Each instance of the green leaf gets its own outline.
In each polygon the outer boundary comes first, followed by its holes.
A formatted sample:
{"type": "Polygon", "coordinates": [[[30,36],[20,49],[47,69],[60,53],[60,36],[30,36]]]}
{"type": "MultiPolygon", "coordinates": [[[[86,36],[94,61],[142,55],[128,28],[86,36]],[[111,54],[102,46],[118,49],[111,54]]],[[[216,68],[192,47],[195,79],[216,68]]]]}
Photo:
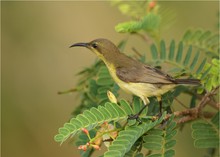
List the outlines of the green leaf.
{"type": "MultiPolygon", "coordinates": [[[[73,117],[70,121],[70,123],[74,126],[76,127],[74,128],[79,128],[83,126],[83,124],[78,120],[74,118],[73,117]]],[[[64,123],[64,125],[65,125],[65,124],[64,123]]]]}
{"type": "Polygon", "coordinates": [[[200,73],[203,69],[206,63],[207,58],[203,59],[203,60],[196,72],[197,75],[200,74],[200,73]]]}
{"type": "Polygon", "coordinates": [[[202,33],[203,33],[201,29],[199,29],[195,31],[192,35],[190,40],[195,41],[195,42],[201,37],[202,33]]]}
{"type": "Polygon", "coordinates": [[[87,128],[87,130],[90,130],[94,128],[98,125],[100,125],[104,122],[108,122],[113,121],[117,122],[119,120],[126,120],[127,118],[127,116],[121,107],[116,104],[108,103],[106,103],[105,106],[99,106],[99,108],[98,109],[93,107],[89,110],[85,110],[82,114],[77,115],[76,118],[72,118],[69,123],[64,124],[64,126],[59,129],[59,133],[54,137],[55,141],[59,142],[63,142],[64,141],[71,135],[73,136],[74,135],[80,131],[81,131],[82,128],[87,128]]]}
{"type": "Polygon", "coordinates": [[[143,30],[147,31],[148,32],[152,32],[158,30],[158,29],[160,25],[160,16],[156,14],[152,13],[148,13],[146,16],[145,15],[141,21],[142,25],[141,25],[143,30]]]}
{"type": "Polygon", "coordinates": [[[202,51],[206,52],[207,56],[209,56],[213,57],[218,58],[219,40],[219,33],[212,33],[211,31],[207,30],[207,31],[200,29],[197,29],[193,30],[187,30],[182,39],[184,43],[189,44],[187,45],[192,45],[192,46],[200,51],[202,51]]]}
{"type": "Polygon", "coordinates": [[[124,14],[131,17],[131,18],[135,18],[135,19],[143,17],[147,12],[146,13],[146,8],[148,8],[148,4],[149,5],[147,1],[124,1],[118,0],[116,1],[111,1],[112,4],[117,6],[120,12],[121,10],[122,14],[124,14]]]}
{"type": "Polygon", "coordinates": [[[65,136],[69,134],[69,130],[65,128],[59,128],[59,134],[61,134],[65,136]]]}
{"type": "Polygon", "coordinates": [[[142,145],[146,148],[152,150],[158,150],[162,149],[162,143],[163,139],[162,136],[158,135],[147,135],[149,136],[145,136],[144,139],[145,143],[142,145]]]}
{"type": "Polygon", "coordinates": [[[158,55],[156,46],[154,45],[155,44],[151,45],[151,51],[152,59],[155,60],[157,59],[158,55]]]}
{"type": "Polygon", "coordinates": [[[166,130],[168,133],[172,132],[172,130],[176,127],[176,123],[174,121],[170,123],[169,126],[169,128],[168,126],[166,130]]]}
{"type": "Polygon", "coordinates": [[[194,130],[192,136],[195,140],[196,139],[201,138],[201,137],[205,139],[208,138],[216,138],[217,136],[216,135],[216,131],[211,129],[207,130],[204,129],[203,131],[199,130],[194,130]]]}
{"type": "Polygon", "coordinates": [[[98,91],[98,94],[104,94],[102,93],[106,94],[108,90],[109,90],[111,89],[107,86],[101,86],[103,87],[99,87],[97,91],[98,91]]]}
{"type": "MultiPolygon", "coordinates": [[[[139,97],[135,96],[133,98],[133,106],[134,110],[133,108],[134,112],[134,113],[138,113],[144,106],[143,102],[139,97]]],[[[142,115],[146,115],[147,113],[147,106],[146,109],[145,108],[141,114],[142,115]]]]}
{"type": "Polygon", "coordinates": [[[77,115],[76,119],[82,123],[82,125],[88,125],[89,123],[88,117],[87,119],[84,115],[80,114],[78,115],[77,115]]]}
{"type": "Polygon", "coordinates": [[[166,141],[170,140],[177,134],[177,130],[173,130],[173,131],[166,135],[165,138],[166,141]]]}
{"type": "Polygon", "coordinates": [[[61,134],[57,134],[56,136],[55,134],[54,140],[57,142],[62,142],[65,136],[61,134]]]}
{"type": "Polygon", "coordinates": [[[97,80],[97,84],[102,86],[106,86],[111,85],[115,82],[111,79],[113,78],[98,78],[97,80]]]}
{"type": "Polygon", "coordinates": [[[145,156],[141,153],[140,153],[135,156],[136,157],[143,157],[145,156]]]}
{"type": "MultiPolygon", "coordinates": [[[[98,106],[98,110],[102,113],[105,118],[105,119],[110,120],[111,119],[111,115],[110,111],[106,109],[106,108],[102,106],[98,106]]],[[[97,120],[99,120],[98,118],[97,120]]]]}
{"type": "Polygon", "coordinates": [[[187,66],[189,63],[191,57],[192,51],[192,47],[191,45],[188,49],[187,53],[185,57],[185,59],[183,63],[184,66],[187,66]]]}
{"type": "Polygon", "coordinates": [[[193,70],[198,60],[199,56],[199,52],[198,50],[190,66],[190,69],[193,70]]]}
{"type": "Polygon", "coordinates": [[[169,149],[175,146],[176,142],[176,140],[168,140],[170,141],[166,142],[165,147],[165,149],[169,149]]]}
{"type": "MultiPolygon", "coordinates": [[[[105,105],[105,107],[109,112],[110,110],[110,112],[112,116],[111,118],[114,118],[119,117],[119,112],[113,107],[111,103],[107,102],[105,105]]],[[[124,115],[123,114],[123,116],[124,116],[124,115]]]]}
{"type": "Polygon", "coordinates": [[[165,117],[166,113],[163,113],[163,114],[160,119],[153,122],[149,121],[141,124],[137,126],[129,126],[125,128],[125,130],[120,131],[119,135],[117,137],[112,143],[112,145],[110,145],[107,152],[105,152],[104,157],[112,155],[112,156],[116,153],[114,152],[118,152],[118,153],[120,157],[124,157],[125,153],[127,153],[131,148],[137,140],[138,139],[146,132],[151,129],[155,126],[159,124],[163,119],[165,117]],[[118,147],[115,147],[116,146],[118,147]]]}
{"type": "Polygon", "coordinates": [[[120,151],[115,150],[111,150],[113,151],[107,152],[103,155],[105,156],[103,157],[121,157],[121,155],[120,151]]]}
{"type": "Polygon", "coordinates": [[[173,121],[174,116],[173,114],[167,123],[166,127],[162,130],[158,129],[153,129],[149,131],[148,131],[147,135],[145,135],[143,139],[144,141],[144,142],[143,146],[146,148],[150,150],[158,150],[162,153],[158,154],[153,154],[147,156],[159,156],[163,157],[167,156],[174,156],[175,152],[175,151],[171,149],[175,146],[176,142],[177,141],[172,138],[176,135],[177,131],[176,129],[175,131],[176,124],[177,123],[173,121]]]}
{"type": "Polygon", "coordinates": [[[169,56],[169,60],[173,61],[172,60],[174,59],[175,45],[175,41],[173,39],[170,44],[169,56]]]}
{"type": "Polygon", "coordinates": [[[118,44],[117,48],[118,47],[121,52],[123,52],[127,43],[128,40],[123,40],[118,44]]]}
{"type": "Polygon", "coordinates": [[[145,136],[144,139],[145,142],[150,142],[157,143],[161,143],[163,139],[162,136],[154,135],[147,135],[149,136],[145,136]]]}
{"type": "Polygon", "coordinates": [[[160,59],[164,60],[165,58],[166,60],[166,49],[164,40],[161,40],[160,45],[160,59]]]}
{"type": "Polygon", "coordinates": [[[220,112],[218,112],[211,120],[211,121],[219,130],[219,122],[220,112]]]}
{"type": "Polygon", "coordinates": [[[129,4],[123,4],[119,5],[119,10],[124,14],[130,13],[128,12],[131,11],[131,8],[129,4]]]}
{"type": "Polygon", "coordinates": [[[201,35],[199,39],[198,39],[200,43],[204,43],[202,42],[209,37],[211,35],[211,31],[207,30],[209,31],[206,31],[201,35]]]}
{"type": "Polygon", "coordinates": [[[162,148],[162,144],[158,143],[144,143],[143,146],[148,149],[151,150],[160,150],[162,148]]]}
{"type": "MultiPolygon", "coordinates": [[[[90,110],[91,113],[92,111],[93,115],[95,115],[98,121],[102,121],[104,118],[104,116],[101,111],[94,107],[93,106],[90,110]]],[[[106,108],[105,107],[105,109],[106,109],[106,108]]],[[[108,109],[108,111],[109,111],[109,110],[108,109]]]]}
{"type": "Polygon", "coordinates": [[[176,57],[176,62],[179,63],[181,62],[183,49],[183,42],[180,42],[178,46],[178,49],[176,57]]]}
{"type": "Polygon", "coordinates": [[[194,95],[193,95],[190,102],[190,108],[194,108],[196,104],[196,99],[198,98],[194,95]]]}
{"type": "Polygon", "coordinates": [[[75,128],[75,126],[70,123],[66,123],[64,126],[65,128],[69,130],[69,132],[73,131],[75,128]]]}
{"type": "Polygon", "coordinates": [[[134,33],[143,30],[147,32],[151,35],[156,33],[158,31],[160,24],[160,20],[161,22],[160,16],[151,12],[141,18],[140,20],[136,21],[132,21],[121,23],[120,23],[117,25],[115,27],[116,32],[123,33],[134,33]]]}
{"type": "Polygon", "coordinates": [[[140,102],[140,98],[136,96],[134,96],[133,99],[133,104],[134,112],[137,113],[140,111],[142,104],[140,102]]]}
{"type": "Polygon", "coordinates": [[[173,157],[175,155],[175,151],[171,149],[167,151],[166,151],[164,155],[164,157],[173,157]]]}
{"type": "Polygon", "coordinates": [[[127,101],[123,100],[120,100],[120,104],[123,109],[127,114],[128,115],[134,114],[132,109],[130,105],[129,105],[127,101]]]}
{"type": "Polygon", "coordinates": [[[162,154],[150,154],[152,155],[147,155],[147,157],[162,157],[162,154]]]}
{"type": "Polygon", "coordinates": [[[115,26],[115,31],[119,33],[130,33],[139,32],[137,31],[141,30],[142,26],[142,23],[141,22],[131,21],[129,22],[119,23],[119,24],[115,26]]]}
{"type": "Polygon", "coordinates": [[[114,83],[114,82],[111,77],[107,68],[108,67],[103,67],[105,66],[101,67],[98,73],[98,77],[96,81],[97,84],[101,86],[107,86],[115,84],[114,83]]]}
{"type": "Polygon", "coordinates": [[[220,144],[219,139],[217,138],[209,138],[209,140],[205,139],[199,139],[194,141],[194,143],[195,147],[202,148],[218,148],[220,144]]]}
{"type": "Polygon", "coordinates": [[[140,153],[140,149],[142,146],[142,140],[140,137],[133,145],[130,150],[126,153],[124,157],[143,157],[143,155],[144,154],[140,153]]]}
{"type": "Polygon", "coordinates": [[[188,41],[190,39],[192,32],[191,30],[187,30],[184,35],[182,39],[185,41],[188,41]]]}
{"type": "Polygon", "coordinates": [[[212,65],[211,65],[202,73],[201,80],[202,80],[208,75],[212,67],[212,65]]]}
{"type": "Polygon", "coordinates": [[[98,120],[96,116],[92,113],[89,111],[87,110],[83,112],[83,113],[87,119],[88,119],[90,123],[93,123],[97,121],[98,120]]]}
{"type": "Polygon", "coordinates": [[[192,125],[192,136],[195,140],[194,143],[195,147],[200,148],[215,148],[219,147],[219,127],[219,112],[210,120],[212,121],[203,121],[205,120],[194,122],[192,125]]]}
{"type": "Polygon", "coordinates": [[[153,130],[149,130],[148,133],[148,134],[159,135],[163,135],[163,131],[160,129],[151,129],[153,130]]]}

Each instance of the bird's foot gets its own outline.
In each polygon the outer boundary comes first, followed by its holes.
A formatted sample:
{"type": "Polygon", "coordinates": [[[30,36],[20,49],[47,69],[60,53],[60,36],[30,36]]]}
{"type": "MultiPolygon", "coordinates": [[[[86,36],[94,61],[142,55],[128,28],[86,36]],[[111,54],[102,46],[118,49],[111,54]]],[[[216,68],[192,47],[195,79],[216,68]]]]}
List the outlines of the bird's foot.
{"type": "Polygon", "coordinates": [[[143,123],[142,122],[139,116],[141,115],[138,114],[132,114],[128,116],[128,120],[135,120],[139,122],[139,123],[143,123]]]}
{"type": "Polygon", "coordinates": [[[160,113],[156,114],[156,117],[158,117],[158,119],[162,116],[162,112],[158,112],[160,113]]]}

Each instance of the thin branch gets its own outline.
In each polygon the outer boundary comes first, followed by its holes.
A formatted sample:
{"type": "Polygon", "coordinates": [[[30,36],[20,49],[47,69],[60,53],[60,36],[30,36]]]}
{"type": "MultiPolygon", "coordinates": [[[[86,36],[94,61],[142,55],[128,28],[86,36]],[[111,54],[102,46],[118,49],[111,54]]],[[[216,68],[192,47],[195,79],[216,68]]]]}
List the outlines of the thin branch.
{"type": "Polygon", "coordinates": [[[143,39],[145,41],[150,44],[152,44],[152,40],[146,35],[145,35],[138,33],[134,33],[143,39]]]}
{"type": "MultiPolygon", "coordinates": [[[[203,112],[202,110],[207,104],[211,100],[210,97],[214,95],[219,88],[220,86],[215,87],[212,91],[205,94],[203,98],[202,98],[197,106],[197,107],[192,108],[181,111],[177,111],[173,113],[177,119],[178,117],[179,119],[178,118],[177,123],[183,123],[194,120],[202,116],[206,118],[212,118],[214,114],[213,112],[203,112]]],[[[165,119],[169,119],[170,118],[172,114],[168,114],[170,115],[167,115],[165,119]]]]}
{"type": "Polygon", "coordinates": [[[185,108],[189,108],[179,100],[176,98],[173,99],[176,100],[179,104],[185,108]]]}
{"type": "Polygon", "coordinates": [[[133,47],[132,48],[132,49],[139,58],[143,57],[141,56],[143,55],[139,52],[133,47]]]}
{"type": "MultiPolygon", "coordinates": [[[[209,103],[208,101],[208,105],[209,105],[215,109],[219,110],[220,108],[220,103],[216,102],[212,99],[210,99],[209,103]]],[[[186,91],[187,94],[188,92],[188,94],[196,96],[197,99],[201,100],[204,96],[202,95],[197,94],[190,91],[186,91]]]]}
{"type": "Polygon", "coordinates": [[[219,88],[220,86],[218,86],[215,88],[210,92],[206,93],[204,97],[203,97],[198,105],[199,111],[203,110],[201,109],[204,108],[206,106],[207,102],[208,102],[212,99],[209,98],[212,97],[215,93],[216,95],[216,92],[219,88]]]}

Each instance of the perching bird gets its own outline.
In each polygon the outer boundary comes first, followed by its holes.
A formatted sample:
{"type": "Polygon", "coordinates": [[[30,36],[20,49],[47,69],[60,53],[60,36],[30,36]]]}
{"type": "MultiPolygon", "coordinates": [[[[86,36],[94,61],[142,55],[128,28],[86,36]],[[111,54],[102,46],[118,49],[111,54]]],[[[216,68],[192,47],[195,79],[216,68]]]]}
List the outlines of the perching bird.
{"type": "Polygon", "coordinates": [[[120,52],[118,48],[110,41],[106,39],[97,39],[87,43],[77,43],[70,46],[71,47],[80,46],[88,48],[92,51],[104,62],[108,69],[114,81],[118,84],[120,88],[141,98],[145,104],[143,108],[135,115],[128,117],[131,119],[137,119],[149,102],[148,96],[149,97],[155,96],[160,103],[161,101],[161,96],[165,93],[169,91],[179,84],[189,84],[200,85],[200,81],[197,79],[176,79],[163,72],[160,70],[140,62],[131,58],[120,52]]]}

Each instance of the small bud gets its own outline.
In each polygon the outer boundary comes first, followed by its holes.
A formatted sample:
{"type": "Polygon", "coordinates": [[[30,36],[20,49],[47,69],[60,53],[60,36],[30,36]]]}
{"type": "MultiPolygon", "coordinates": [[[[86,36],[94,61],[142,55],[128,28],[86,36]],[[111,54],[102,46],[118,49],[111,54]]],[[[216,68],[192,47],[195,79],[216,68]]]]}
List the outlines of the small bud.
{"type": "Polygon", "coordinates": [[[80,129],[87,135],[89,134],[89,131],[85,128],[80,129]]]}
{"type": "Polygon", "coordinates": [[[156,6],[156,0],[155,2],[154,0],[149,3],[149,8],[152,9],[156,6]]]}
{"type": "Polygon", "coordinates": [[[92,145],[93,148],[97,150],[101,150],[99,145],[92,145]]]}
{"type": "Polygon", "coordinates": [[[117,103],[117,100],[115,96],[112,92],[108,90],[107,92],[108,100],[109,98],[110,102],[115,103],[117,103]]]}
{"type": "Polygon", "coordinates": [[[84,151],[88,150],[87,149],[87,145],[81,145],[77,148],[84,151]]]}

